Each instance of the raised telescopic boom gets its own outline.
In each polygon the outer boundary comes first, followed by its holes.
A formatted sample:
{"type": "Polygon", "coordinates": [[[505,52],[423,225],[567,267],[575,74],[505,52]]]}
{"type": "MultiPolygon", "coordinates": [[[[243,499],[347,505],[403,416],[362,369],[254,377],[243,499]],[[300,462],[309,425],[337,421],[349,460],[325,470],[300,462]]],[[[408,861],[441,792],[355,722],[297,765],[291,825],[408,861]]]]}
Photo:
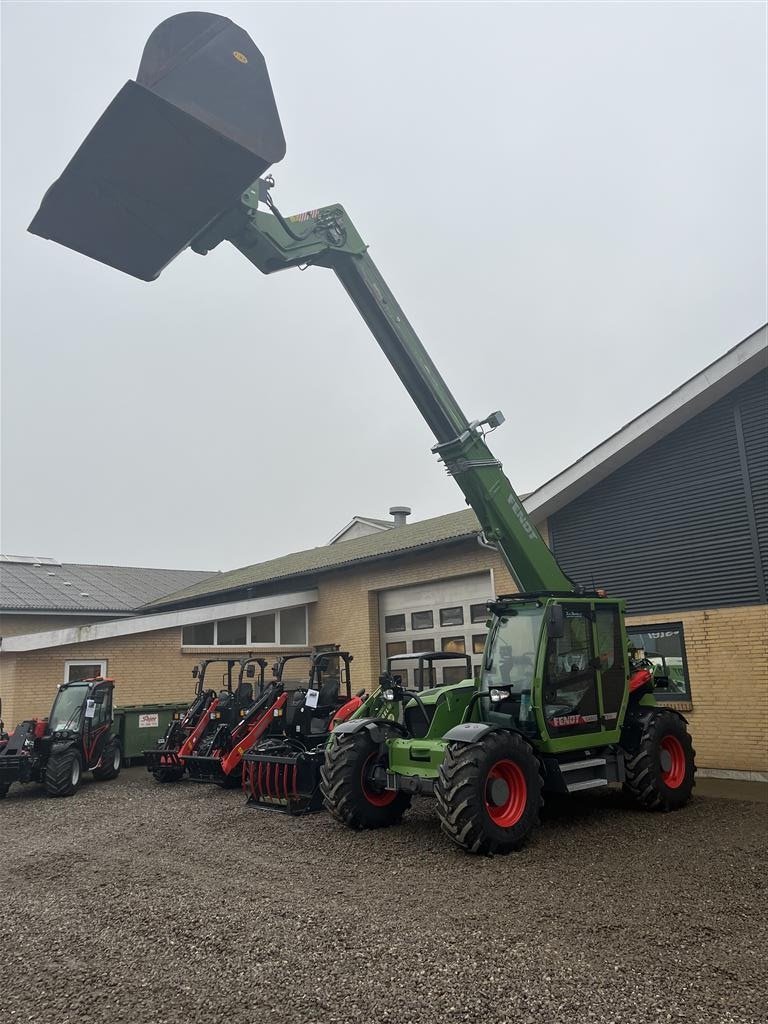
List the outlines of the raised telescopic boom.
{"type": "Polygon", "coordinates": [[[141,279],[152,280],[186,246],[201,254],[223,241],[231,241],[263,274],[307,264],[329,267],[338,277],[438,440],[433,449],[457,482],[481,524],[483,542],[498,548],[522,592],[572,593],[576,590],[539,534],[484,437],[504,421],[499,411],[480,421],[468,421],[371,258],[361,238],[342,206],[333,205],[283,219],[271,198],[272,179],[258,177],[285,154],[285,144],[264,59],[246,33],[228,19],[205,13],[187,13],[168,18],[148,37],[136,81],[125,84],[56,182],[48,191],[29,229],[141,279]]]}
{"type": "Polygon", "coordinates": [[[480,521],[483,540],[498,549],[522,592],[572,593],[575,589],[526,513],[522,503],[484,437],[505,420],[500,412],[494,412],[481,421],[468,421],[369,254],[361,238],[342,206],[334,205],[285,219],[278,214],[268,192],[270,182],[259,181],[241,197],[245,215],[238,224],[234,217],[196,240],[194,247],[199,253],[218,241],[217,231],[226,228],[226,237],[265,275],[294,266],[315,265],[333,269],[435,436],[437,443],[433,448],[459,486],[480,521]],[[272,212],[261,212],[259,202],[270,204],[272,212]]]}

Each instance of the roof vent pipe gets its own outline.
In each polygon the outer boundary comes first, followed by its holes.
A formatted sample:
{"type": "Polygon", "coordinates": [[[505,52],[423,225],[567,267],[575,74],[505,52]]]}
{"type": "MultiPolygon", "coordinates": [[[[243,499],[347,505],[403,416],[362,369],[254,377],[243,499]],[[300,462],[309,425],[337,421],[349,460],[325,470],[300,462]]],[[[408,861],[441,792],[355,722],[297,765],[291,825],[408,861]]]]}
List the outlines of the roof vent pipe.
{"type": "Polygon", "coordinates": [[[410,507],[404,506],[394,506],[389,509],[389,513],[394,519],[394,526],[396,527],[406,525],[407,517],[411,514],[412,510],[410,507]]]}

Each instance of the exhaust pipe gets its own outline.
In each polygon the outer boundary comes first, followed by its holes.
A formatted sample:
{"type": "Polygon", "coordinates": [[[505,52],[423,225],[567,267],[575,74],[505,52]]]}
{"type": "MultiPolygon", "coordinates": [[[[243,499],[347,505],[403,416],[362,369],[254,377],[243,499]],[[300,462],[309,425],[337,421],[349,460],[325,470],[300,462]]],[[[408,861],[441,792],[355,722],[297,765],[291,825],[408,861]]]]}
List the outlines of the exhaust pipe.
{"type": "Polygon", "coordinates": [[[167,19],[154,30],[147,41],[135,81],[128,81],[105,111],[56,182],[48,190],[29,230],[142,280],[151,281],[212,222],[239,202],[240,194],[285,154],[285,142],[264,58],[245,31],[225,17],[189,11],[167,19]]]}

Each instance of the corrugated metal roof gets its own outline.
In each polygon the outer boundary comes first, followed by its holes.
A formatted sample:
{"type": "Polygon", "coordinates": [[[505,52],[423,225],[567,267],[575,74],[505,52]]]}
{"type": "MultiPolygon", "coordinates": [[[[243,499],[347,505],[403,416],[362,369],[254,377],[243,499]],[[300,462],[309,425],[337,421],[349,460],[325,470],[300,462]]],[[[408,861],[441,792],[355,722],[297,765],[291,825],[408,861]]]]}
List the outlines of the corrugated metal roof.
{"type": "Polygon", "coordinates": [[[0,609],[7,611],[96,612],[130,612],[169,593],[218,575],[214,572],[62,563],[58,564],[3,561],[0,565],[0,609]]]}
{"type": "Polygon", "coordinates": [[[476,535],[479,530],[478,520],[472,510],[468,509],[419,522],[408,524],[336,544],[301,551],[218,575],[214,580],[206,580],[178,592],[151,602],[150,607],[181,603],[195,598],[339,568],[432,546],[476,535]]]}

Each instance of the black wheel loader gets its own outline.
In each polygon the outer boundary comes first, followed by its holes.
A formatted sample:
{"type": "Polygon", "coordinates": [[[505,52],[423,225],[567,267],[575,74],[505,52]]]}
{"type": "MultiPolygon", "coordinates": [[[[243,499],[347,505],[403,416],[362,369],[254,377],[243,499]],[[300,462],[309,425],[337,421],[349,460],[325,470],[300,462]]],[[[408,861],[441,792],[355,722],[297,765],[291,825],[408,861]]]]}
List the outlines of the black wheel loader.
{"type": "Polygon", "coordinates": [[[57,797],[72,796],[79,787],[84,771],[91,771],[95,779],[100,781],[113,779],[119,774],[122,762],[122,751],[118,737],[113,734],[113,679],[95,678],[60,684],[48,719],[30,719],[19,724],[10,736],[0,737],[0,800],[6,796],[13,783],[38,783],[43,785],[48,795],[57,797]]]}
{"type": "Polygon", "coordinates": [[[284,671],[288,665],[302,659],[310,659],[309,672],[307,681],[290,691],[282,714],[276,715],[264,738],[243,756],[243,784],[249,804],[297,815],[321,809],[320,772],[324,759],[324,746],[334,726],[346,720],[363,705],[364,690],[352,695],[350,666],[354,656],[335,645],[328,645],[307,653],[286,655],[279,659],[275,667],[275,675],[282,682],[284,671]]]}

